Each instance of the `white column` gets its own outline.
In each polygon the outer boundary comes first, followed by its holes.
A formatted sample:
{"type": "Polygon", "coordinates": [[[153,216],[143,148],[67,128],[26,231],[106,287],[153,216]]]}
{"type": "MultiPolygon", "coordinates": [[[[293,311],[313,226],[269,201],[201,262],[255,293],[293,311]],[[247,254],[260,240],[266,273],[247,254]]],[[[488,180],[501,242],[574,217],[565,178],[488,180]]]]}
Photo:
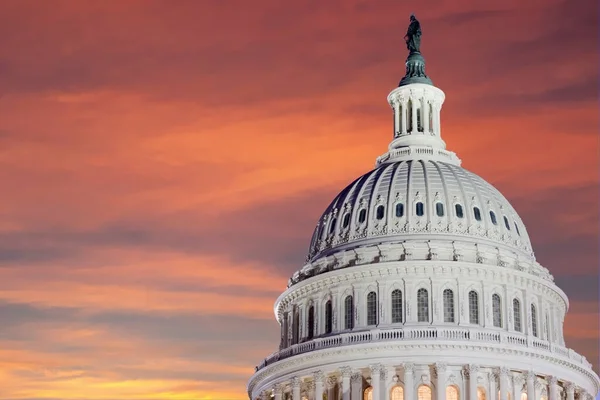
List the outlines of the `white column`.
{"type": "Polygon", "coordinates": [[[547,378],[549,387],[548,392],[549,390],[549,400],[560,400],[558,394],[558,381],[556,377],[554,376],[548,376],[547,378]]]}
{"type": "Polygon", "coordinates": [[[273,388],[274,398],[274,400],[281,400],[282,398],[283,386],[280,384],[275,384],[273,388]]]}
{"type": "Polygon", "coordinates": [[[394,108],[394,137],[397,137],[401,132],[401,128],[400,121],[401,123],[400,112],[400,105],[398,100],[394,100],[393,106],[394,108]]]}
{"type": "Polygon", "coordinates": [[[513,391],[512,400],[520,400],[522,391],[523,383],[524,383],[522,375],[518,372],[517,374],[513,376],[513,391]]]}
{"type": "Polygon", "coordinates": [[[499,376],[500,396],[500,400],[508,400],[508,371],[505,367],[501,367],[499,371],[499,376]]]}
{"type": "Polygon", "coordinates": [[[341,368],[342,376],[342,400],[350,400],[350,379],[352,372],[351,368],[349,367],[343,367],[341,368]]]}
{"type": "Polygon", "coordinates": [[[351,377],[351,399],[354,400],[362,400],[363,394],[362,387],[363,377],[361,373],[359,372],[355,372],[351,377]]]}
{"type": "Polygon", "coordinates": [[[413,96],[411,96],[411,110],[410,110],[412,117],[412,122],[411,133],[414,134],[418,133],[417,112],[417,107],[418,99],[417,99],[413,96]]]}
{"type": "Polygon", "coordinates": [[[535,396],[535,382],[536,376],[534,372],[532,371],[528,371],[526,376],[527,382],[527,396],[528,400],[537,400],[535,396]]]}
{"type": "Polygon", "coordinates": [[[337,380],[335,376],[331,376],[327,378],[327,388],[328,392],[327,393],[327,399],[330,400],[336,400],[338,399],[334,399],[335,386],[337,382],[337,380]]]}
{"type": "MultiPolygon", "coordinates": [[[[567,384],[566,382],[566,400],[574,400],[575,386],[572,382],[568,382],[567,384]]],[[[529,397],[528,400],[530,400],[529,397]]]]}
{"type": "Polygon", "coordinates": [[[371,383],[373,390],[372,395],[373,393],[373,400],[381,400],[381,365],[377,364],[370,366],[371,376],[371,383]]]}
{"type": "Polygon", "coordinates": [[[436,400],[446,400],[446,375],[447,365],[444,363],[435,363],[435,367],[437,375],[437,383],[436,400]]]}
{"type": "Polygon", "coordinates": [[[423,111],[424,119],[423,123],[424,129],[424,133],[429,133],[430,128],[429,121],[430,114],[429,111],[429,104],[427,100],[423,98],[423,111]]]}
{"type": "Polygon", "coordinates": [[[414,387],[414,364],[410,363],[406,363],[403,365],[404,371],[404,400],[415,400],[414,387]]]}
{"type": "Polygon", "coordinates": [[[401,132],[403,135],[407,134],[407,101],[403,100],[402,104],[401,115],[401,132]]]}
{"type": "Polygon", "coordinates": [[[467,372],[468,372],[469,384],[468,390],[469,390],[468,400],[476,400],[478,399],[477,394],[477,374],[480,368],[476,365],[471,364],[466,366],[467,372]]]}
{"type": "Polygon", "coordinates": [[[317,371],[313,374],[315,389],[315,400],[323,400],[323,385],[324,375],[322,371],[317,371]]]}
{"type": "Polygon", "coordinates": [[[296,377],[293,377],[291,381],[292,391],[292,400],[301,400],[300,391],[300,386],[301,382],[300,378],[296,377]]]}
{"type": "Polygon", "coordinates": [[[492,400],[498,400],[497,386],[496,384],[498,376],[498,374],[496,371],[492,371],[489,375],[489,399],[492,400]]]}

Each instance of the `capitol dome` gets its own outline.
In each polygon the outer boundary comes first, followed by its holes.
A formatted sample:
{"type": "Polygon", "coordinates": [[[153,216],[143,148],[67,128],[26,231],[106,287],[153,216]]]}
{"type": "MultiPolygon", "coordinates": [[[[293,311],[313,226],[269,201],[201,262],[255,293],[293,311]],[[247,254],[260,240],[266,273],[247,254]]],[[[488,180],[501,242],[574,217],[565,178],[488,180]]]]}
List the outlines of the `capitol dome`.
{"type": "Polygon", "coordinates": [[[394,115],[393,137],[386,152],[376,160],[376,168],[356,179],[336,196],[318,220],[305,264],[290,278],[287,289],[276,299],[274,312],[281,329],[279,349],[261,361],[248,383],[249,400],[591,400],[600,390],[600,379],[585,358],[565,345],[564,322],[569,305],[567,295],[556,285],[550,272],[535,260],[530,240],[522,220],[506,198],[486,180],[462,168],[456,153],[448,150],[441,136],[440,112],[446,95],[425,75],[425,61],[419,51],[420,25],[412,17],[407,42],[410,52],[406,62],[406,74],[387,99],[394,115]],[[410,36],[418,31],[419,41],[410,36]]]}

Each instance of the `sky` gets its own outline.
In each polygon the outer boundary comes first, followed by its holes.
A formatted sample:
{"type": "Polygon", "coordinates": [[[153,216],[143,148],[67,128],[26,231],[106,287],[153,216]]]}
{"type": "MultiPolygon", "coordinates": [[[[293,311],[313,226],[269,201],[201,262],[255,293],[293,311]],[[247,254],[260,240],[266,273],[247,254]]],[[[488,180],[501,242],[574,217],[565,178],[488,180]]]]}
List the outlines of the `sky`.
{"type": "Polygon", "coordinates": [[[538,261],[550,270],[571,301],[565,327],[567,345],[588,358],[598,373],[599,155],[598,116],[598,4],[592,0],[430,0],[426,2],[335,0],[322,1],[238,0],[108,0],[102,1],[0,0],[0,287],[0,399],[121,400],[180,399],[235,400],[247,398],[245,386],[256,365],[279,345],[279,330],[272,307],[293,272],[303,265],[314,225],[330,200],[350,181],[373,168],[377,156],[384,153],[391,138],[392,120],[386,97],[403,75],[406,50],[403,39],[411,12],[415,12],[423,27],[422,48],[431,80],[447,94],[442,113],[442,137],[468,168],[494,185],[510,200],[528,227],[538,261]]]}

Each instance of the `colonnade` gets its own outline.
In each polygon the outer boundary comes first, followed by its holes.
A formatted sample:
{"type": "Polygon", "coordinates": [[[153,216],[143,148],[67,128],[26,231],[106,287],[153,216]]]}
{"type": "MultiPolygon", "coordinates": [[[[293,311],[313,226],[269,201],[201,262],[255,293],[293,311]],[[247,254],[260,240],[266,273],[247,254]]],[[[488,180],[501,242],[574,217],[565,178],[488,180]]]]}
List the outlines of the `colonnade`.
{"type": "Polygon", "coordinates": [[[417,365],[410,362],[399,366],[388,366],[381,364],[373,364],[364,368],[353,368],[349,366],[343,366],[326,373],[321,370],[312,371],[301,377],[297,376],[275,384],[263,391],[261,397],[255,400],[490,400],[593,400],[592,396],[574,384],[554,376],[541,375],[533,371],[522,371],[505,368],[482,367],[473,364],[461,365],[451,365],[441,363],[417,365]],[[454,388],[449,393],[448,388],[454,388]]]}

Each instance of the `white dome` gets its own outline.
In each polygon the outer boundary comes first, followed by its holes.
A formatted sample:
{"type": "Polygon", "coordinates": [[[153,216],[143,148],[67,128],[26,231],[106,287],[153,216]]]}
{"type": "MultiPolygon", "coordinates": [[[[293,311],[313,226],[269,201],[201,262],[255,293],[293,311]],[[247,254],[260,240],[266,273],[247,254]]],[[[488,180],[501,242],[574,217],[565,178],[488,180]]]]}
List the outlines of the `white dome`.
{"type": "Polygon", "coordinates": [[[546,269],[535,261],[527,231],[519,215],[501,193],[480,177],[460,167],[460,161],[441,138],[440,112],[445,96],[426,76],[423,56],[413,50],[406,61],[406,76],[387,98],[394,113],[394,136],[386,153],[377,159],[377,167],[343,189],[320,217],[312,239],[306,264],[291,277],[288,287],[275,302],[275,314],[281,328],[279,349],[261,361],[247,386],[250,400],[485,400],[591,400],[600,390],[600,380],[585,358],[566,346],[563,327],[569,300],[546,269]]]}
{"type": "Polygon", "coordinates": [[[308,262],[336,252],[374,243],[398,243],[423,239],[455,241],[459,239],[467,242],[488,244],[511,251],[522,260],[533,261],[534,257],[525,226],[516,211],[500,192],[480,177],[458,166],[440,161],[415,159],[384,164],[358,178],[339,193],[327,208],[319,220],[312,239],[308,256],[308,262]]]}

